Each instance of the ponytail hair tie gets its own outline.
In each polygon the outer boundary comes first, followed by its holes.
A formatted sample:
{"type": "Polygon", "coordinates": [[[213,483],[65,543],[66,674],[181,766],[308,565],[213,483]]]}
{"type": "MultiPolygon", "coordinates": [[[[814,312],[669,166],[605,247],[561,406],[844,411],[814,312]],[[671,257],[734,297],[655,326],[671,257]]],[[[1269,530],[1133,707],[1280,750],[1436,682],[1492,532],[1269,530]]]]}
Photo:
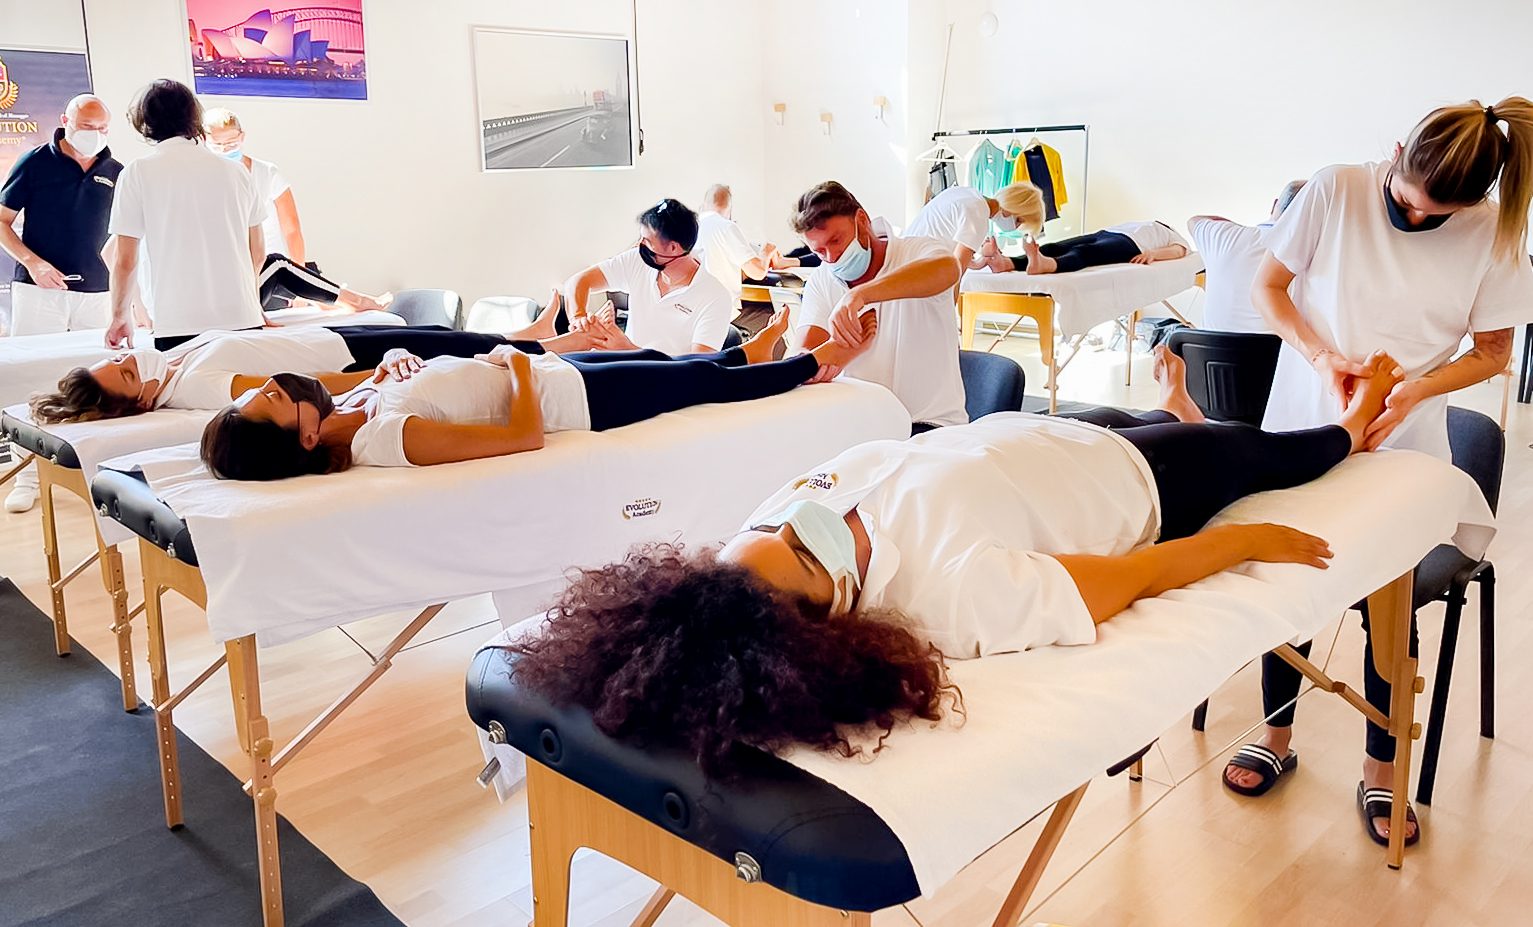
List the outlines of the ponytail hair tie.
{"type": "Polygon", "coordinates": [[[1488,122],[1494,125],[1499,120],[1494,111],[1494,106],[1487,106],[1484,111],[1486,117],[1488,122]]]}

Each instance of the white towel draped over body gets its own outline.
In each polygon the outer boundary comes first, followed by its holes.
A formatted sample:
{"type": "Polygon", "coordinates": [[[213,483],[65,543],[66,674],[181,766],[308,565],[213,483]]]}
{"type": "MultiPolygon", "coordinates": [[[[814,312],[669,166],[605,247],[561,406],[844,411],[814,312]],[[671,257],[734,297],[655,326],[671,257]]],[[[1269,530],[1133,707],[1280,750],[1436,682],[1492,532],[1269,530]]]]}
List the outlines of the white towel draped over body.
{"type": "Polygon", "coordinates": [[[993,273],[985,269],[965,271],[960,283],[960,292],[989,292],[1051,295],[1056,302],[1054,322],[1056,332],[1068,339],[1088,331],[1097,325],[1118,318],[1194,287],[1197,273],[1203,270],[1203,259],[1193,252],[1181,258],[1147,264],[1113,264],[1064,273],[1029,275],[1024,272],[993,273]]]}

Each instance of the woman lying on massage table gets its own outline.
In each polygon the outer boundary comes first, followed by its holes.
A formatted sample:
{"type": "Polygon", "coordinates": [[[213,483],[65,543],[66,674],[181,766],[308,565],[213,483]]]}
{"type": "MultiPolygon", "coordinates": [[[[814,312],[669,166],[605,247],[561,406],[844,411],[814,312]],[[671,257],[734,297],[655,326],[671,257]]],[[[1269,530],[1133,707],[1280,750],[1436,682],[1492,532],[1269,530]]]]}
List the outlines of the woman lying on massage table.
{"type": "Polygon", "coordinates": [[[796,743],[855,754],[847,731],[868,723],[887,732],[902,718],[939,719],[950,696],[943,661],[1095,640],[1095,628],[1140,598],[1179,588],[1248,560],[1325,566],[1331,554],[1323,539],[1271,524],[1202,526],[1226,505],[1250,493],[1293,486],[1315,479],[1356,451],[1400,374],[1391,359],[1381,355],[1337,425],[1278,435],[1235,423],[1203,423],[1182,382],[1182,361],[1162,349],[1156,352],[1165,410],[1138,415],[1102,408],[1067,418],[1003,412],[903,441],[878,441],[853,448],[768,498],[721,551],[690,555],[669,544],[633,550],[621,563],[583,572],[555,606],[541,631],[512,644],[519,680],[558,703],[583,705],[609,736],[686,749],[710,772],[728,775],[736,743],[772,750],[796,743]]]}
{"type": "Polygon", "coordinates": [[[805,383],[829,379],[869,345],[877,324],[868,313],[861,345],[855,348],[831,341],[812,352],[777,362],[770,359],[788,324],[788,313],[779,312],[766,329],[743,345],[720,353],[672,357],[654,350],[550,354],[537,342],[516,342],[470,359],[443,357],[424,363],[409,379],[362,385],[334,399],[318,379],[290,373],[277,374],[218,414],[204,430],[200,456],[215,477],[245,480],[271,480],[306,474],[335,472],[353,466],[422,466],[500,456],[543,448],[546,432],[576,430],[608,430],[697,404],[751,400],[783,393],[805,383]]]}
{"type": "MultiPolygon", "coordinates": [[[[1066,273],[1097,266],[1125,263],[1148,264],[1156,261],[1173,260],[1186,256],[1190,250],[1186,241],[1167,225],[1159,221],[1122,223],[1093,233],[1039,245],[1030,235],[1023,239],[1024,257],[1011,258],[1001,254],[993,237],[986,240],[975,258],[976,265],[989,267],[993,272],[1025,271],[1029,275],[1066,273]]],[[[1012,186],[1033,186],[1024,182],[1012,186]]]]}
{"type": "MultiPolygon", "coordinates": [[[[446,355],[470,358],[515,340],[521,333],[506,336],[455,331],[438,326],[351,326],[347,327],[297,326],[239,332],[209,331],[167,353],[148,348],[123,352],[89,367],[76,367],[59,380],[57,392],[34,395],[30,402],[32,418],[42,424],[117,418],[161,408],[217,410],[277,372],[297,370],[315,374],[332,392],[343,392],[371,378],[379,380],[392,373],[396,379],[409,376],[409,365],[398,362],[406,355],[429,358],[446,355]]],[[[542,342],[545,350],[556,352],[588,350],[603,345],[600,331],[559,336],[542,342]]]]}

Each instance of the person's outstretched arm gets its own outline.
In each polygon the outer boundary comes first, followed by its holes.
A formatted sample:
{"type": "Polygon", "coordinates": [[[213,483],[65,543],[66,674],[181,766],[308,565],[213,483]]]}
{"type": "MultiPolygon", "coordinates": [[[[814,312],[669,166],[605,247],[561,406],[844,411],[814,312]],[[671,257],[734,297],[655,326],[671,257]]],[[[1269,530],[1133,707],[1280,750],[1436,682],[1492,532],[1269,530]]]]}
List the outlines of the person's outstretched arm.
{"type": "Polygon", "coordinates": [[[1288,292],[1289,287],[1296,275],[1269,252],[1264,258],[1253,284],[1251,300],[1271,330],[1303,355],[1317,371],[1328,391],[1344,404],[1350,399],[1354,378],[1369,374],[1366,366],[1351,361],[1334,350],[1331,345],[1321,338],[1299,312],[1288,292]]]}
{"type": "MultiPolygon", "coordinates": [[[[867,305],[893,300],[934,296],[954,287],[962,276],[958,260],[949,254],[912,262],[866,283],[850,288],[831,318],[831,334],[847,343],[856,343],[861,330],[860,316],[867,305]]],[[[805,347],[816,347],[806,339],[805,347]]]]}
{"type": "Polygon", "coordinates": [[[1054,555],[1074,581],[1095,623],[1101,624],[1138,600],[1185,586],[1246,561],[1301,563],[1324,569],[1332,554],[1325,540],[1285,526],[1269,524],[1232,524],[1207,528],[1190,537],[1152,545],[1122,556],[1054,555]]]}

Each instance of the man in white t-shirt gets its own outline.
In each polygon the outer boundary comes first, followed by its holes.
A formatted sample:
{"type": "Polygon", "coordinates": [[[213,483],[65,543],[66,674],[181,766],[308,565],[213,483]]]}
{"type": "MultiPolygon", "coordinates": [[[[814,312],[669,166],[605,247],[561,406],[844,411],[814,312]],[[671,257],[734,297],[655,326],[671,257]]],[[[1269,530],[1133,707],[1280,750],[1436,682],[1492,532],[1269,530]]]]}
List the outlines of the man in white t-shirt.
{"type": "Polygon", "coordinates": [[[1304,185],[1305,180],[1295,180],[1286,185],[1273,204],[1268,220],[1255,226],[1247,226],[1219,216],[1201,215],[1188,219],[1188,230],[1196,250],[1204,261],[1206,276],[1203,328],[1214,331],[1245,333],[1266,333],[1271,330],[1251,300],[1251,291],[1257,273],[1267,252],[1266,240],[1269,231],[1304,185]]]}
{"type": "Polygon", "coordinates": [[[105,336],[108,347],[132,346],[131,302],[141,243],[153,252],[154,268],[149,281],[148,303],[153,307],[155,347],[163,351],[210,329],[240,330],[266,324],[258,299],[255,274],[265,255],[261,225],[268,212],[244,167],[224,159],[203,147],[202,110],[192,90],[177,82],[161,78],[137,92],[127,114],[133,127],[155,146],[151,152],[126,166],[119,177],[109,225],[115,249],[110,276],[113,318],[105,336]]]}
{"type": "Polygon", "coordinates": [[[934,426],[966,423],[965,394],[958,366],[959,342],[953,311],[953,291],[961,271],[948,243],[929,238],[879,238],[874,235],[870,216],[846,188],[833,181],[817,185],[800,197],[791,224],[822,262],[805,283],[799,326],[803,348],[813,350],[837,331],[841,340],[854,344],[862,342],[860,315],[865,311],[876,311],[879,325],[871,348],[845,368],[849,376],[882,384],[902,400],[919,432],[934,426]]]}
{"type": "Polygon", "coordinates": [[[694,252],[707,271],[719,280],[729,294],[733,308],[739,311],[743,286],[742,272],[757,281],[765,278],[776,249],[770,242],[758,250],[750,243],[741,229],[732,219],[732,191],[727,185],[715,184],[704,193],[703,212],[698,216],[699,230],[694,252]]]}
{"type": "Polygon", "coordinates": [[[722,348],[732,312],[730,299],[722,284],[705,270],[691,253],[699,237],[697,215],[677,200],[667,198],[639,216],[642,236],[637,246],[587,269],[574,277],[569,310],[571,327],[581,329],[588,324],[585,309],[592,290],[612,290],[628,292],[627,342],[611,347],[653,349],[672,356],[715,352],[722,348]]]}

